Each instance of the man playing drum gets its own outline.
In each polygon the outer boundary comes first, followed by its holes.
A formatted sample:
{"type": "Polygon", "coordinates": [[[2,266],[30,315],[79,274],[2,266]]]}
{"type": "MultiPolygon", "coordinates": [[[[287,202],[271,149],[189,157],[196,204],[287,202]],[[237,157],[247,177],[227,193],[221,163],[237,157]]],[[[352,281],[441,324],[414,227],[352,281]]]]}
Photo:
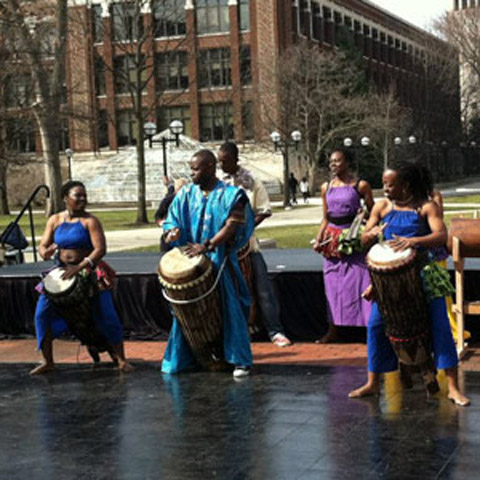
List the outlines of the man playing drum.
{"type": "MultiPolygon", "coordinates": [[[[106,244],[102,225],[98,219],[86,211],[87,197],[85,186],[79,181],[68,181],[62,188],[61,193],[66,205],[66,210],[53,215],[49,218],[39,246],[39,253],[46,261],[56,254],[55,264],[64,269],[63,279],[68,280],[88,269],[97,279],[99,291],[91,298],[93,323],[111,347],[112,354],[120,370],[126,371],[132,368],[125,359],[123,341],[123,329],[114,306],[111,290],[113,286],[113,270],[101,260],[106,252],[106,244]]],[[[59,314],[52,302],[41,287],[42,292],[37,303],[35,314],[35,324],[38,347],[42,352],[44,362],[29,373],[40,374],[54,369],[52,339],[69,330],[66,321],[59,314]]],[[[95,353],[91,356],[99,356],[95,353]]]]}
{"type": "MultiPolygon", "coordinates": [[[[219,281],[222,304],[224,358],[227,362],[235,366],[234,377],[242,377],[248,375],[252,360],[247,320],[249,311],[250,296],[238,263],[236,251],[249,240],[254,228],[254,215],[244,191],[233,186],[228,186],[216,177],[216,158],[210,150],[201,150],[194,155],[190,164],[193,184],[189,184],[180,190],[171,204],[167,218],[163,224],[165,241],[174,246],[185,247],[186,254],[191,257],[206,253],[212,261],[217,272],[225,260],[226,264],[219,281]]],[[[167,373],[176,373],[195,363],[194,357],[176,318],[174,319],[162,365],[162,372],[167,373]]]]}
{"type": "MultiPolygon", "coordinates": [[[[447,239],[447,231],[437,204],[429,199],[429,192],[419,167],[412,162],[397,162],[383,173],[384,194],[387,198],[376,203],[366,227],[362,240],[366,245],[370,245],[381,235],[395,251],[403,251],[409,248],[424,250],[444,245],[447,239]]],[[[428,304],[434,359],[436,368],[445,370],[448,386],[448,398],[458,406],[466,406],[471,402],[459,391],[457,376],[458,357],[450,328],[443,296],[432,295],[428,304]]],[[[393,349],[385,333],[385,325],[376,301],[369,320],[367,341],[368,353],[368,380],[363,386],[350,392],[349,397],[353,398],[380,394],[380,374],[398,369],[398,362],[393,349]]]]}
{"type": "MultiPolygon", "coordinates": [[[[277,346],[282,347],[291,345],[291,341],[286,336],[280,320],[279,306],[274,293],[272,285],[268,277],[267,267],[259,248],[258,240],[253,235],[250,241],[250,255],[252,263],[254,293],[261,313],[261,317],[271,341],[277,346]]],[[[271,216],[271,209],[267,191],[261,181],[256,180],[250,171],[238,165],[238,147],[232,142],[226,142],[219,148],[218,157],[221,168],[227,174],[223,180],[227,183],[243,188],[248,196],[255,214],[255,226],[257,226],[267,218],[271,216]]]]}

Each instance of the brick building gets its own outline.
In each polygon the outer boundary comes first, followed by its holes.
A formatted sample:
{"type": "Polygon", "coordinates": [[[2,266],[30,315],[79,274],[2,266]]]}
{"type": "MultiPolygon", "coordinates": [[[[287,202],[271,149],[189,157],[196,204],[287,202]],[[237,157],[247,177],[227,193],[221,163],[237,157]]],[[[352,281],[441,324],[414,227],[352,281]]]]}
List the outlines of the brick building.
{"type": "MultiPolygon", "coordinates": [[[[74,21],[70,22],[67,68],[68,101],[72,111],[79,110],[83,114],[68,122],[69,145],[76,151],[89,151],[104,148],[116,149],[135,142],[135,124],[128,87],[121,79],[135,76],[129,56],[134,52],[136,39],[149,32],[148,38],[143,38],[141,47],[145,60],[145,70],[141,77],[146,83],[142,101],[149,118],[157,123],[159,130],[165,129],[173,118],[184,121],[187,134],[202,141],[221,140],[227,137],[242,141],[265,135],[265,107],[279,104],[275,75],[281,53],[300,36],[319,44],[320,48],[335,48],[341,32],[350,34],[356,48],[361,52],[368,77],[381,89],[386,89],[394,81],[400,103],[418,109],[425,109],[424,65],[429,43],[433,42],[448,53],[448,47],[430,35],[367,1],[345,0],[158,0],[141,7],[142,21],[140,27],[133,17],[132,2],[101,0],[69,0],[69,10],[74,21]]],[[[445,108],[452,118],[459,116],[458,96],[453,94],[445,108]]]]}

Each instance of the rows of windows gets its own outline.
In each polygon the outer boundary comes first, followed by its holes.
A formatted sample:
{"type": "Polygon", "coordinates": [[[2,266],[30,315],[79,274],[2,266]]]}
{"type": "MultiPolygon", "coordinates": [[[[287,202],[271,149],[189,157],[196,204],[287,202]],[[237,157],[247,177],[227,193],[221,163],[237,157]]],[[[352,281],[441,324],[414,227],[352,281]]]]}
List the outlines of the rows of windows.
{"type": "MultiPolygon", "coordinates": [[[[201,104],[199,113],[200,129],[200,141],[220,141],[234,138],[233,109],[230,103],[201,104]]],[[[190,106],[164,106],[157,109],[156,116],[158,131],[167,130],[172,120],[177,119],[183,122],[185,135],[190,136],[192,132],[190,106]]],[[[116,120],[117,138],[119,146],[132,145],[136,143],[136,120],[132,110],[118,110],[116,114],[116,120]]],[[[245,139],[253,138],[254,133],[252,102],[247,102],[243,105],[242,112],[243,133],[245,139]]],[[[108,129],[106,112],[101,111],[98,122],[98,142],[100,147],[108,145],[108,129]]]]}
{"type": "MultiPolygon", "coordinates": [[[[203,49],[198,52],[198,88],[217,88],[228,87],[232,85],[230,48],[203,49]]],[[[179,50],[155,54],[155,76],[157,92],[168,90],[187,90],[189,86],[188,65],[188,55],[186,51],[179,50]]],[[[137,70],[141,69],[141,83],[145,82],[147,78],[144,56],[138,62],[133,55],[125,55],[114,58],[115,93],[120,94],[129,93],[129,86],[135,85],[137,70]]],[[[249,45],[242,45],[239,52],[240,72],[240,79],[243,86],[250,85],[252,81],[251,50],[249,45]]],[[[106,66],[101,57],[97,56],[94,61],[95,85],[96,95],[106,95],[106,66]]]]}
{"type": "Polygon", "coordinates": [[[158,91],[171,90],[187,90],[189,85],[188,70],[188,59],[187,52],[183,51],[172,51],[170,52],[162,53],[155,55],[156,83],[158,91]]]}
{"type": "Polygon", "coordinates": [[[230,50],[229,48],[218,48],[216,49],[200,50],[198,53],[198,64],[199,88],[222,87],[226,87],[231,85],[231,73],[230,50]]]}
{"type": "MultiPolygon", "coordinates": [[[[5,120],[6,136],[8,144],[8,148],[13,151],[19,153],[33,153],[36,151],[37,137],[36,125],[33,119],[25,117],[18,117],[14,118],[8,118],[5,120]]],[[[64,119],[59,122],[59,133],[58,137],[59,147],[59,151],[64,151],[65,149],[70,147],[70,139],[67,120],[64,119]]]]}
{"type": "Polygon", "coordinates": [[[362,22],[348,15],[332,9],[326,6],[322,6],[318,0],[299,0],[297,12],[298,30],[299,34],[327,44],[339,46],[346,37],[353,39],[354,43],[364,56],[396,66],[412,68],[412,56],[420,60],[424,57],[424,51],[401,39],[382,31],[377,27],[362,22]]]}
{"type": "Polygon", "coordinates": [[[188,136],[192,136],[192,131],[190,110],[190,106],[165,106],[157,109],[157,125],[158,131],[163,131],[168,129],[170,124],[174,120],[179,120],[183,123],[184,127],[184,134],[188,136]]]}
{"type": "MultiPolygon", "coordinates": [[[[155,0],[152,4],[151,10],[153,21],[153,34],[155,38],[159,38],[175,36],[184,36],[186,32],[186,21],[185,0],[155,0]]],[[[109,7],[109,12],[112,20],[114,41],[136,41],[144,35],[144,24],[142,6],[142,2],[114,2],[109,7]]],[[[225,33],[230,31],[230,18],[228,0],[196,0],[196,23],[197,33],[202,34],[225,33]]],[[[105,35],[102,14],[102,6],[98,4],[93,4],[91,12],[93,36],[96,43],[102,43],[105,35]]],[[[247,32],[250,28],[250,0],[238,0],[239,29],[247,32]]]]}
{"type": "Polygon", "coordinates": [[[132,86],[137,84],[137,73],[140,72],[140,83],[144,89],[146,85],[146,77],[145,58],[143,57],[137,60],[134,55],[126,55],[114,58],[114,67],[115,93],[120,94],[129,93],[132,86]]]}

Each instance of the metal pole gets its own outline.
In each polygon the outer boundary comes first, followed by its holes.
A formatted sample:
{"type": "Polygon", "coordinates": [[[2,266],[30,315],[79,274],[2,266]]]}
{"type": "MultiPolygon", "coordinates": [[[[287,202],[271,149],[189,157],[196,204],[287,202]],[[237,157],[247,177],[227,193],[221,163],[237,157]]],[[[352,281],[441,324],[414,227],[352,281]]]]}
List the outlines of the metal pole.
{"type": "Polygon", "coordinates": [[[36,243],[34,228],[33,214],[31,204],[29,204],[28,208],[30,224],[32,243],[34,262],[37,262],[37,258],[36,243]]]}
{"type": "Polygon", "coordinates": [[[71,155],[69,155],[67,156],[68,160],[68,177],[71,182],[72,179],[71,162],[71,155]]]}
{"type": "Polygon", "coordinates": [[[164,176],[167,177],[168,177],[167,170],[167,152],[166,147],[167,139],[164,137],[162,137],[163,158],[163,166],[164,176]]]}
{"type": "Polygon", "coordinates": [[[282,152],[283,153],[284,165],[284,206],[285,208],[289,206],[290,206],[290,202],[289,181],[289,165],[288,148],[288,144],[289,143],[285,142],[282,152]]]}

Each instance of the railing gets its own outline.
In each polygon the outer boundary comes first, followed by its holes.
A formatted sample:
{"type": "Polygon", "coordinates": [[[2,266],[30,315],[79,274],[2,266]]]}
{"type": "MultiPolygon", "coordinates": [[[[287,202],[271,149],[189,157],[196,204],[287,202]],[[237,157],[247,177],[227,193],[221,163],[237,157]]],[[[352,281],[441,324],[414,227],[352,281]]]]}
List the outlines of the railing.
{"type": "Polygon", "coordinates": [[[30,226],[30,230],[32,242],[32,246],[33,252],[34,262],[37,262],[37,255],[35,233],[33,217],[32,205],[31,205],[36,196],[43,188],[46,192],[47,199],[50,195],[50,188],[46,185],[42,184],[35,189],[13,222],[10,223],[7,228],[3,234],[4,238],[8,238],[9,233],[12,231],[19,222],[26,210],[28,209],[30,226]]]}

